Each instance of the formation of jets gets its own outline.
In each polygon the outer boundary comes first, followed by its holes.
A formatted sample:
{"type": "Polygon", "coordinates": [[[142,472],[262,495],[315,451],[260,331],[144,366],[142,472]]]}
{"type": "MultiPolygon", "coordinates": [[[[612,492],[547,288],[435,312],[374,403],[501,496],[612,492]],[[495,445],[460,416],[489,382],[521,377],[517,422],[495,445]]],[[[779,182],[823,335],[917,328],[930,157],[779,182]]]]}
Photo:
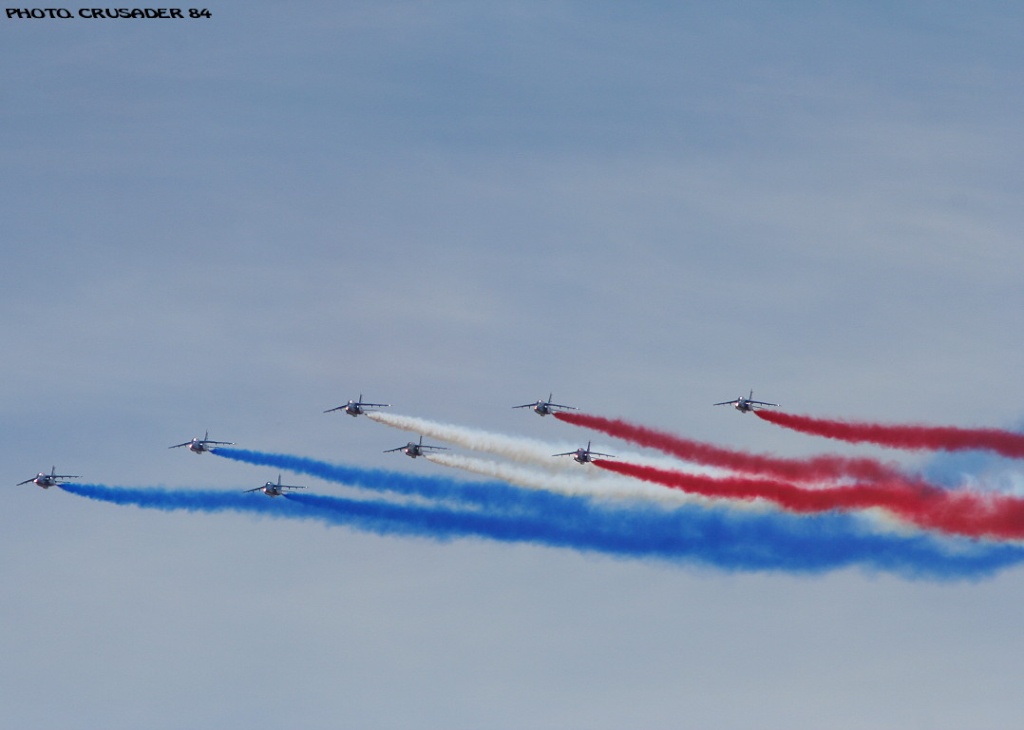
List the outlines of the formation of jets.
{"type": "Polygon", "coordinates": [[[753,392],[751,389],[748,397],[740,396],[733,400],[712,404],[716,406],[721,405],[730,405],[734,407],[743,414],[760,408],[769,407],[778,407],[780,404],[754,400],[752,396],[753,392]]]}
{"type": "MultiPolygon", "coordinates": [[[[780,404],[754,400],[752,388],[747,397],[740,396],[733,400],[712,404],[716,406],[729,405],[744,413],[767,407],[778,407],[780,404]]],[[[207,430],[203,438],[195,437],[188,441],[168,447],[173,448],[187,447],[192,452],[198,454],[210,451],[212,447],[234,445],[234,442],[211,440],[207,430]]],[[[50,473],[40,472],[34,477],[18,483],[17,486],[33,483],[44,489],[63,484],[63,480],[81,478],[77,475],[57,475],[53,466],[50,473]]],[[[417,442],[410,441],[406,445],[386,450],[382,453],[402,452],[413,459],[435,450],[447,450],[447,447],[424,444],[422,434],[417,442]]],[[[574,407],[553,402],[553,393],[549,393],[548,399],[515,406],[513,408],[529,408],[542,417],[561,410],[578,410],[574,407]]],[[[366,413],[365,408],[385,408],[391,404],[364,402],[360,393],[358,400],[350,400],[345,404],[329,409],[323,413],[342,411],[354,417],[366,413]]],[[[560,453],[552,456],[571,456],[577,463],[584,465],[591,462],[595,456],[614,458],[611,454],[593,451],[589,440],[587,446],[572,451],[560,453]]],[[[304,489],[304,486],[282,485],[280,474],[277,483],[267,481],[263,486],[243,491],[247,493],[260,491],[271,497],[282,496],[286,490],[304,489]]]]}

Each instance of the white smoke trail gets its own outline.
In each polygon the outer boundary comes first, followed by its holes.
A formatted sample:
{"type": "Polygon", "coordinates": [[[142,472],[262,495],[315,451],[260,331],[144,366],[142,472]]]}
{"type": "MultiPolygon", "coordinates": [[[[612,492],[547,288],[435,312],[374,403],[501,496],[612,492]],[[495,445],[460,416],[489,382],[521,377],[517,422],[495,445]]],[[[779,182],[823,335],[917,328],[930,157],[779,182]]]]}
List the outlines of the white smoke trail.
{"type": "MultiPolygon", "coordinates": [[[[381,412],[366,412],[366,416],[375,421],[401,430],[410,431],[476,451],[494,454],[522,464],[541,467],[554,472],[572,472],[580,467],[570,457],[553,457],[552,454],[572,451],[583,445],[566,442],[552,444],[534,439],[506,435],[413,417],[381,412]]],[[[616,456],[637,464],[665,469],[683,470],[713,476],[725,473],[725,470],[691,464],[660,455],[654,456],[616,451],[616,456]]],[[[589,478],[600,478],[602,472],[587,468],[584,475],[589,478]]],[[[605,451],[606,447],[594,446],[594,451],[605,451]]]]}
{"type": "MultiPolygon", "coordinates": [[[[494,454],[522,464],[541,467],[552,473],[545,473],[501,463],[452,454],[423,454],[427,459],[441,465],[460,469],[532,489],[544,489],[571,495],[629,499],[643,498],[666,506],[688,504],[715,505],[719,500],[611,474],[593,465],[579,465],[569,457],[552,457],[553,453],[575,450],[576,446],[566,443],[555,445],[534,439],[510,436],[412,417],[380,412],[367,412],[366,417],[401,430],[410,431],[473,450],[494,454]]],[[[728,475],[729,470],[694,464],[662,455],[655,456],[617,451],[617,456],[630,463],[709,476],[728,475]]],[[[865,523],[883,531],[912,534],[916,530],[883,510],[871,509],[859,513],[865,523]]],[[[770,500],[730,500],[730,508],[759,513],[780,511],[770,500]]],[[[604,447],[594,446],[595,451],[604,451],[604,447]]]]}
{"type": "Polygon", "coordinates": [[[493,478],[531,489],[542,489],[575,496],[644,499],[656,501],[667,505],[694,504],[710,504],[712,500],[680,491],[668,489],[637,480],[608,475],[592,465],[580,465],[573,463],[579,474],[552,474],[540,472],[518,466],[453,454],[428,454],[426,458],[441,465],[465,470],[476,474],[493,478]]]}
{"type": "Polygon", "coordinates": [[[570,458],[553,458],[553,453],[576,450],[577,446],[569,445],[555,446],[538,440],[504,435],[406,416],[380,412],[367,412],[366,416],[374,421],[403,430],[411,431],[469,449],[494,454],[519,463],[539,466],[556,471],[568,471],[575,465],[570,458]]]}

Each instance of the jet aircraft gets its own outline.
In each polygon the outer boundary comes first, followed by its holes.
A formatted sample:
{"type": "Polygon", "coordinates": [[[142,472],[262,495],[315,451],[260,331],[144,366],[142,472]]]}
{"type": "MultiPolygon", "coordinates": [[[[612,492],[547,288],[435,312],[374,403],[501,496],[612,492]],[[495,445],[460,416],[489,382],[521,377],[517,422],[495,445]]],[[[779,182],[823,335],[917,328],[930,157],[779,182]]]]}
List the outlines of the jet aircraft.
{"type": "Polygon", "coordinates": [[[570,406],[558,404],[552,402],[553,393],[552,392],[547,400],[539,400],[531,403],[515,406],[512,408],[530,408],[540,416],[545,416],[555,412],[555,409],[562,409],[577,410],[577,408],[570,406]]]}
{"type": "Polygon", "coordinates": [[[363,402],[361,393],[358,400],[349,400],[346,404],[324,411],[326,413],[342,410],[351,416],[355,417],[366,412],[363,408],[370,407],[377,408],[390,407],[390,404],[373,403],[363,402]]]}
{"type": "Polygon", "coordinates": [[[715,405],[732,405],[742,413],[746,413],[761,408],[771,406],[779,407],[779,404],[760,401],[752,399],[752,389],[748,397],[740,396],[734,400],[712,404],[715,405]]]}
{"type": "Polygon", "coordinates": [[[413,442],[409,442],[404,446],[398,447],[384,451],[383,453],[388,453],[401,451],[412,458],[425,455],[423,449],[447,450],[447,447],[442,447],[423,444],[423,436],[421,435],[418,443],[413,442]]]}
{"type": "Polygon", "coordinates": [[[614,455],[607,454],[599,452],[595,452],[590,449],[591,443],[592,442],[588,441],[587,447],[577,449],[573,451],[556,454],[552,456],[562,456],[567,455],[572,456],[575,461],[581,464],[585,464],[592,461],[592,456],[598,456],[614,458],[614,455]]]}
{"type": "Polygon", "coordinates": [[[54,486],[59,486],[62,482],[59,480],[70,479],[74,479],[81,478],[77,475],[57,475],[53,466],[50,474],[40,472],[34,477],[19,483],[15,486],[23,485],[29,483],[34,483],[40,487],[45,489],[54,486]]]}
{"type": "Polygon", "coordinates": [[[202,439],[195,437],[190,441],[168,447],[169,448],[177,448],[187,446],[192,453],[200,454],[204,452],[210,451],[210,446],[227,445],[234,445],[234,442],[223,442],[208,439],[208,430],[202,439]]]}
{"type": "Polygon", "coordinates": [[[299,486],[285,485],[281,484],[281,476],[280,473],[276,484],[268,481],[261,487],[245,490],[244,493],[248,493],[260,491],[270,497],[275,497],[285,495],[285,490],[300,489],[304,489],[304,486],[299,486]]]}

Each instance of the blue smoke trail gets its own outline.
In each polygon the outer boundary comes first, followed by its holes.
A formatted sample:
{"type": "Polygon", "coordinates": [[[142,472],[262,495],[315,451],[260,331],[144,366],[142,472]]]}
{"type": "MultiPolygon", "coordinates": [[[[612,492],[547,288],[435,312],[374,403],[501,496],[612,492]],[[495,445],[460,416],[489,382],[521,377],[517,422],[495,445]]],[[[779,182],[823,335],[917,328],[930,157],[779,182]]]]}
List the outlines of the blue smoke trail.
{"type": "Polygon", "coordinates": [[[705,509],[689,506],[669,511],[635,506],[625,512],[593,504],[590,500],[573,497],[568,499],[579,503],[576,514],[526,517],[456,511],[448,509],[360,501],[325,496],[289,494],[288,500],[323,509],[325,522],[356,527],[382,535],[399,534],[443,539],[457,537],[484,537],[505,542],[525,542],[633,558],[656,558],[675,563],[697,563],[729,570],[762,571],[780,570],[809,574],[853,566],[887,571],[911,578],[949,579],[985,576],[1024,560],[1024,550],[1011,546],[958,541],[960,551],[945,549],[941,543],[927,536],[903,537],[857,532],[853,521],[839,515],[800,519],[780,514],[739,516],[724,509],[705,509]]]}
{"type": "MultiPolygon", "coordinates": [[[[587,498],[553,495],[563,503],[561,509],[546,513],[547,505],[529,513],[473,512],[441,506],[427,506],[293,494],[280,501],[255,494],[159,489],[125,489],[94,485],[67,485],[62,489],[92,499],[156,509],[214,512],[239,511],[293,519],[315,519],[333,525],[343,525],[380,535],[410,535],[439,540],[476,537],[506,542],[524,542],[637,559],[654,558],[677,564],[700,564],[730,571],[782,571],[811,574],[855,566],[916,578],[947,579],[984,577],[1024,560],[1024,549],[965,540],[938,541],[928,536],[905,537],[865,533],[851,517],[833,514],[801,518],[780,513],[754,514],[687,506],[669,510],[649,505],[601,505],[587,498]]],[[[546,494],[523,490],[525,499],[546,494]]]]}
{"type": "Polygon", "coordinates": [[[336,483],[408,496],[412,495],[484,508],[511,511],[518,509],[535,510],[549,500],[553,508],[560,504],[555,493],[539,492],[532,496],[530,492],[501,481],[467,481],[441,477],[420,476],[380,469],[366,469],[297,456],[228,448],[215,448],[210,451],[219,456],[254,465],[267,466],[312,476],[336,483]]]}
{"type": "Polygon", "coordinates": [[[215,513],[220,512],[245,512],[277,517],[319,517],[317,513],[296,503],[267,498],[261,493],[228,492],[209,490],[188,490],[151,487],[141,488],[129,488],[90,484],[65,483],[57,485],[63,490],[90,499],[116,504],[168,511],[183,510],[193,512],[215,513]]]}

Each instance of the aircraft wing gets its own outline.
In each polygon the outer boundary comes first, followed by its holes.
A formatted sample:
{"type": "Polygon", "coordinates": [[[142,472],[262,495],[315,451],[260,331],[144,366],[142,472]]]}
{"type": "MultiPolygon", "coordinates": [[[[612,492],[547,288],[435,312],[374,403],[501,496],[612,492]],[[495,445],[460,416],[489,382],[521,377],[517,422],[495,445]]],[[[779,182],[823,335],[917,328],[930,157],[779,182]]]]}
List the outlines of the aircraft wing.
{"type": "Polygon", "coordinates": [[[210,440],[203,440],[199,443],[205,444],[224,445],[235,445],[234,442],[225,442],[210,440]]]}
{"type": "Polygon", "coordinates": [[[391,404],[371,403],[359,403],[355,405],[367,407],[390,407],[391,404]]]}
{"type": "Polygon", "coordinates": [[[617,458],[613,455],[599,452],[595,452],[591,451],[587,453],[591,456],[601,456],[611,458],[617,458]]]}
{"type": "Polygon", "coordinates": [[[553,456],[574,455],[578,453],[575,449],[574,451],[566,452],[551,455],[553,456]]]}
{"type": "Polygon", "coordinates": [[[564,408],[565,409],[578,410],[578,408],[566,405],[559,404],[553,403],[547,403],[548,407],[564,408]]]}
{"type": "Polygon", "coordinates": [[[249,493],[263,490],[265,488],[261,486],[262,487],[257,487],[252,489],[244,490],[243,489],[243,493],[249,493]]]}
{"type": "Polygon", "coordinates": [[[532,402],[534,403],[530,403],[521,405],[513,406],[513,408],[518,408],[533,407],[537,406],[541,402],[532,402]]]}
{"type": "Polygon", "coordinates": [[[433,449],[440,450],[448,450],[448,447],[443,447],[423,444],[419,444],[419,448],[433,449]]]}
{"type": "Polygon", "coordinates": [[[277,488],[282,489],[303,489],[307,487],[303,486],[283,485],[282,485],[275,485],[277,488]]]}
{"type": "Polygon", "coordinates": [[[14,486],[18,486],[30,483],[34,481],[35,477],[34,477],[18,483],[14,486]]]}
{"type": "Polygon", "coordinates": [[[778,407],[780,404],[753,400],[749,400],[748,403],[756,405],[769,406],[774,406],[778,407]]]}
{"type": "Polygon", "coordinates": [[[189,441],[187,442],[186,442],[168,447],[169,448],[176,448],[190,445],[193,441],[189,441]]]}
{"type": "Polygon", "coordinates": [[[402,446],[391,449],[389,449],[382,452],[384,453],[388,453],[400,451],[405,449],[409,447],[408,443],[407,445],[402,446]]]}
{"type": "Polygon", "coordinates": [[[740,402],[736,399],[728,401],[712,404],[716,406],[721,405],[734,405],[740,402]]]}
{"type": "Polygon", "coordinates": [[[323,411],[323,413],[327,413],[345,409],[347,406],[347,404],[340,406],[323,411]]]}

